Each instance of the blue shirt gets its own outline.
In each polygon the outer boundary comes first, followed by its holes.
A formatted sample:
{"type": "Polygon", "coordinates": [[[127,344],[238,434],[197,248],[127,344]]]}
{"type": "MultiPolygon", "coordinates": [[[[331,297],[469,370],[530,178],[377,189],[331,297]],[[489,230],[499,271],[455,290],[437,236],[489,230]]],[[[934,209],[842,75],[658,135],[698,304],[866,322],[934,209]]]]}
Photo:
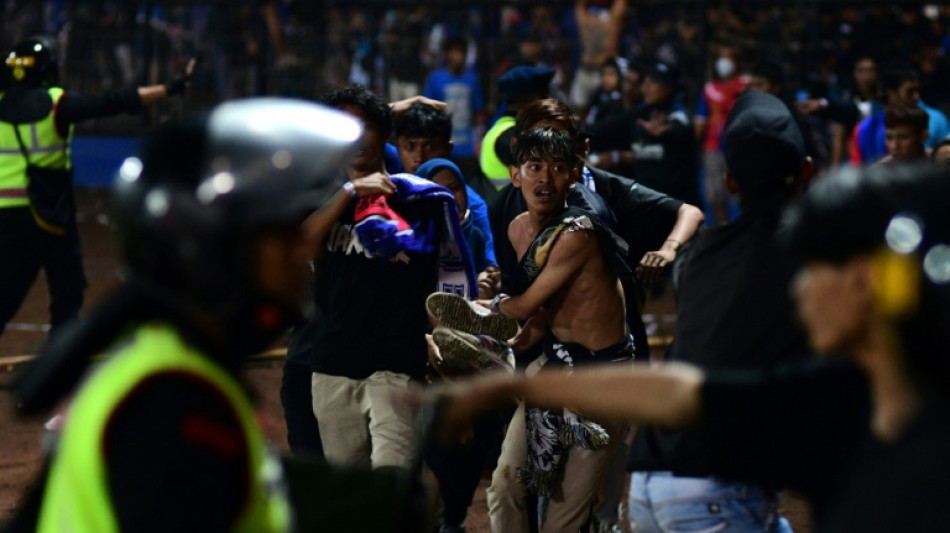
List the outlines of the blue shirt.
{"type": "Polygon", "coordinates": [[[475,153],[475,143],[473,126],[475,114],[481,112],[484,106],[482,92],[477,75],[473,70],[469,69],[460,75],[451,74],[445,67],[431,73],[423,90],[423,96],[446,102],[452,119],[452,140],[455,146],[452,154],[458,157],[473,157],[475,153]]]}
{"type": "MultiPolygon", "coordinates": [[[[483,198],[473,189],[466,184],[467,206],[471,223],[484,234],[485,242],[485,257],[490,265],[497,264],[494,248],[493,238],[488,217],[487,205],[483,198]]],[[[384,159],[387,172],[393,174],[406,172],[398,156],[398,148],[387,142],[384,152],[384,159]]],[[[485,269],[478,268],[479,272],[485,269]]]]}

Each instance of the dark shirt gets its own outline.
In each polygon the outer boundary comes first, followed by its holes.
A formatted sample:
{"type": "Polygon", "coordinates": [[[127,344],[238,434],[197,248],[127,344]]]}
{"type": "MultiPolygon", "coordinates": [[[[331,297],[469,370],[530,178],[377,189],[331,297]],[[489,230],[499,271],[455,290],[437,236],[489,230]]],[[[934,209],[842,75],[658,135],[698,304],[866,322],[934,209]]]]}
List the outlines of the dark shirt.
{"type": "Polygon", "coordinates": [[[633,110],[615,115],[590,127],[590,141],[592,153],[614,150],[633,151],[634,164],[617,166],[616,172],[652,189],[694,205],[700,205],[698,186],[698,151],[692,122],[683,108],[675,103],[653,105],[642,104],[633,110]],[[666,114],[668,128],[659,136],[650,135],[637,121],[641,120],[650,121],[654,113],[666,114]]]}
{"type": "Polygon", "coordinates": [[[224,531],[233,529],[250,497],[251,472],[248,467],[248,451],[246,437],[233,407],[212,386],[189,374],[166,372],[149,378],[135,388],[119,405],[108,421],[103,447],[109,490],[115,510],[119,529],[125,531],[224,531]]]}
{"type": "Polygon", "coordinates": [[[689,455],[697,460],[686,468],[727,477],[795,489],[811,500],[816,532],[945,532],[945,509],[950,493],[946,481],[950,473],[950,407],[929,403],[893,442],[882,442],[870,432],[872,406],[867,377],[851,363],[830,355],[825,359],[786,365],[769,372],[711,371],[702,388],[703,418],[697,429],[701,437],[689,455]]]}
{"type": "MultiPolygon", "coordinates": [[[[338,222],[334,223],[327,240],[324,255],[315,275],[314,294],[317,307],[322,316],[317,322],[313,332],[310,363],[314,372],[363,380],[379,370],[406,374],[416,379],[422,379],[427,356],[424,336],[428,325],[424,300],[436,287],[436,263],[434,254],[405,254],[392,262],[370,257],[360,244],[353,229],[354,206],[350,205],[338,222]]],[[[424,215],[420,212],[399,211],[409,221],[416,220],[424,215]]]]}
{"type": "MultiPolygon", "coordinates": [[[[804,358],[808,351],[806,336],[798,322],[788,290],[796,267],[781,254],[775,239],[780,213],[775,209],[766,213],[747,212],[733,224],[702,230],[679,258],[683,263],[677,291],[677,323],[668,359],[692,363],[704,369],[750,369],[768,367],[791,360],[804,358]]],[[[688,445],[680,446],[678,441],[696,438],[690,431],[675,432],[644,425],[631,448],[628,466],[631,470],[676,470],[691,459],[681,455],[680,450],[693,448],[688,445]]]]}

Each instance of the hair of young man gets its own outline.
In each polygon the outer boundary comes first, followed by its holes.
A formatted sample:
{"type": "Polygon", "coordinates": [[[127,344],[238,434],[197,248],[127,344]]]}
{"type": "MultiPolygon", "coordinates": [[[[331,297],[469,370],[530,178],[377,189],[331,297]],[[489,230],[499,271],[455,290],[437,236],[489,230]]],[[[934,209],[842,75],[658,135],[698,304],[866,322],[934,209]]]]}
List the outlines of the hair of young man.
{"type": "Polygon", "coordinates": [[[583,124],[580,118],[569,104],[555,98],[545,98],[532,102],[519,110],[515,124],[515,140],[521,132],[543,125],[566,131],[575,139],[577,153],[582,156],[585,149],[585,142],[587,137],[583,130],[583,124]]]}
{"type": "Polygon", "coordinates": [[[898,91],[903,84],[909,82],[914,82],[919,81],[919,76],[916,70],[912,66],[898,65],[892,65],[885,70],[881,77],[881,85],[884,91],[898,91]]]}
{"type": "Polygon", "coordinates": [[[387,102],[373,92],[358,84],[353,84],[330,92],[321,97],[320,101],[331,107],[339,108],[346,106],[353,106],[363,111],[368,122],[379,130],[383,139],[387,139],[392,131],[393,123],[393,113],[387,102]]]}
{"type": "Polygon", "coordinates": [[[394,132],[397,137],[417,138],[422,137],[436,137],[447,142],[451,141],[452,129],[451,115],[430,105],[419,102],[415,102],[404,112],[396,116],[394,124],[394,132]]]}
{"type": "Polygon", "coordinates": [[[902,126],[909,126],[913,128],[917,131],[928,131],[929,125],[929,115],[922,109],[916,106],[902,105],[888,106],[885,111],[884,122],[886,128],[894,128],[902,126]]]}
{"type": "Polygon", "coordinates": [[[519,166],[531,161],[557,162],[562,161],[574,167],[579,164],[580,159],[576,149],[575,139],[569,132],[551,127],[533,128],[519,134],[512,148],[514,158],[519,166]]]}
{"type": "Polygon", "coordinates": [[[770,61],[764,61],[758,64],[751,70],[751,75],[765,78],[771,85],[775,86],[784,87],[785,77],[783,68],[780,64],[770,61]]]}
{"type": "Polygon", "coordinates": [[[755,138],[743,142],[743,152],[732,157],[742,158],[744,154],[769,154],[767,159],[759,158],[760,164],[752,166],[733,164],[727,159],[726,166],[731,176],[739,186],[741,199],[744,206],[748,207],[753,204],[763,204],[774,201],[783,202],[796,193],[805,161],[802,155],[792,146],[784,142],[770,138],[755,138]]]}
{"type": "Polygon", "coordinates": [[[460,37],[449,37],[444,40],[443,46],[443,51],[446,53],[454,49],[462,50],[463,54],[467,52],[468,44],[464,38],[460,37]]]}

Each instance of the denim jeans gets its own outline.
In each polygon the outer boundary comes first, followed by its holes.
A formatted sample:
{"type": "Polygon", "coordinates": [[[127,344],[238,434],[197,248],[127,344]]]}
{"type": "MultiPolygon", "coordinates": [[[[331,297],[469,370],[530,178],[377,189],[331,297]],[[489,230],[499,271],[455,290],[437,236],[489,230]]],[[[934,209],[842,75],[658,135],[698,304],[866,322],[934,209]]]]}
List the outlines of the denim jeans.
{"type": "Polygon", "coordinates": [[[676,477],[669,472],[634,472],[631,479],[629,498],[629,516],[632,530],[636,533],[665,533],[698,532],[707,533],[723,531],[741,532],[793,533],[787,520],[777,514],[778,498],[775,492],[756,485],[711,478],[676,477]]]}

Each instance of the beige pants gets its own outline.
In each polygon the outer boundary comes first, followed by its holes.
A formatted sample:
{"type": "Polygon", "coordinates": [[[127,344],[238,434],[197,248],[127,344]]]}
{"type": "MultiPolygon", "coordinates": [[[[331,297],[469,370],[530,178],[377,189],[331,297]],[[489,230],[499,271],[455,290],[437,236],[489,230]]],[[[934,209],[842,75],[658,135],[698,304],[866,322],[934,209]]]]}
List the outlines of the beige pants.
{"type": "MultiPolygon", "coordinates": [[[[619,425],[603,424],[611,438],[608,447],[598,450],[590,450],[574,447],[568,449],[561,486],[549,500],[544,520],[539,529],[543,533],[565,532],[576,533],[587,521],[591,511],[591,507],[599,489],[607,467],[611,462],[612,457],[622,451],[623,426],[619,425]]],[[[527,492],[523,483],[517,480],[517,469],[527,465],[527,447],[525,429],[524,405],[520,404],[513,417],[505,437],[496,468],[493,473],[491,485],[487,490],[487,500],[492,533],[517,533],[529,531],[526,501],[527,492]]],[[[526,370],[526,374],[533,375],[541,366],[534,361],[526,370]]]]}
{"type": "Polygon", "coordinates": [[[376,372],[366,379],[358,380],[317,373],[313,373],[311,377],[313,410],[318,422],[325,456],[331,464],[369,466],[375,468],[391,466],[408,467],[413,444],[415,412],[408,405],[395,405],[392,399],[393,393],[406,390],[414,386],[407,375],[390,372],[376,372]]]}

